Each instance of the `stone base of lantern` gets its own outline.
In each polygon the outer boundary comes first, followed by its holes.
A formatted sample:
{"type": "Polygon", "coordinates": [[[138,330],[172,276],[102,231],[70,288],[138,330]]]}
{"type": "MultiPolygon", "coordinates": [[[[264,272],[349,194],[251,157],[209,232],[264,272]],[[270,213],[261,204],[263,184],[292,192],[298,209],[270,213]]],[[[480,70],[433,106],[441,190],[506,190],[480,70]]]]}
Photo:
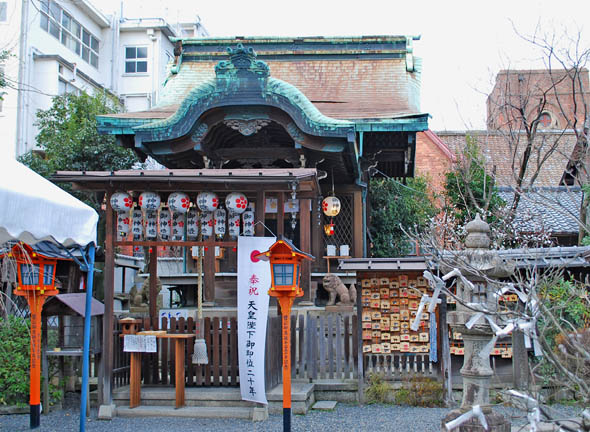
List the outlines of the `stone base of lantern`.
{"type": "MultiPolygon", "coordinates": [[[[505,417],[500,414],[495,412],[489,407],[483,408],[483,410],[488,426],[487,431],[482,425],[477,417],[473,417],[464,423],[454,431],[461,432],[511,432],[511,424],[505,417]]],[[[445,424],[455,419],[466,412],[465,410],[457,409],[452,411],[443,419],[440,431],[447,432],[445,424]]]]}

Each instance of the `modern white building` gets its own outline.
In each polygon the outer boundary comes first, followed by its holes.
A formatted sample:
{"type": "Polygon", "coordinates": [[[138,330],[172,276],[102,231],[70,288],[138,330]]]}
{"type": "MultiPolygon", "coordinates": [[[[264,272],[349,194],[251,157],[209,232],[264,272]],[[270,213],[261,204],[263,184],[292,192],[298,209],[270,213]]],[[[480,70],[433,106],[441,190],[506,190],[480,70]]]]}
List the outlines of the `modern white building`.
{"type": "Polygon", "coordinates": [[[0,64],[0,70],[9,85],[0,91],[5,92],[0,107],[0,156],[18,156],[35,148],[37,129],[34,125],[37,110],[50,108],[52,97],[69,92],[85,91],[92,94],[98,91],[106,91],[119,98],[129,112],[148,109],[157,102],[159,91],[166,77],[166,66],[173,58],[173,46],[168,37],[189,33],[195,37],[208,35],[198,19],[194,23],[170,25],[162,18],[140,19],[121,18],[115,14],[108,17],[87,0],[9,0],[0,3],[0,48],[10,51],[11,56],[0,64]]]}

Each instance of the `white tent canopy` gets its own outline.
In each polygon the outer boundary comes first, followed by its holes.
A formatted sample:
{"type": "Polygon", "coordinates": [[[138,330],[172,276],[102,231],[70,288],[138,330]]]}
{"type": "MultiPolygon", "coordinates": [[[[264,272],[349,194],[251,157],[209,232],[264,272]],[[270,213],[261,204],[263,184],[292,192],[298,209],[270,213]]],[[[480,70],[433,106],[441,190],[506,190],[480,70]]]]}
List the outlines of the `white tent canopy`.
{"type": "Polygon", "coordinates": [[[56,242],[66,246],[78,245],[85,246],[90,243],[96,243],[98,215],[95,210],[20,163],[12,159],[6,158],[0,162],[0,173],[2,177],[0,181],[0,245],[10,240],[20,240],[30,245],[43,240],[56,242]]]}

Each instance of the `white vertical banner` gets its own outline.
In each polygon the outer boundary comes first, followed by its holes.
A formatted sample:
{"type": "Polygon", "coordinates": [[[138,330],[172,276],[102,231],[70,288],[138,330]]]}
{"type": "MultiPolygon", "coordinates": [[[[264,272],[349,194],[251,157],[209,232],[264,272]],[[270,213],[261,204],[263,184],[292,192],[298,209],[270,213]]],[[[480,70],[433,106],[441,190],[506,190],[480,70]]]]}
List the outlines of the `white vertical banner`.
{"type": "Polygon", "coordinates": [[[238,268],[237,282],[238,292],[237,298],[238,304],[238,342],[240,387],[242,399],[260,403],[267,404],[265,392],[265,346],[269,299],[268,291],[271,285],[270,262],[252,258],[256,255],[269,249],[272,244],[276,241],[276,237],[257,237],[239,236],[237,252],[238,268]]]}

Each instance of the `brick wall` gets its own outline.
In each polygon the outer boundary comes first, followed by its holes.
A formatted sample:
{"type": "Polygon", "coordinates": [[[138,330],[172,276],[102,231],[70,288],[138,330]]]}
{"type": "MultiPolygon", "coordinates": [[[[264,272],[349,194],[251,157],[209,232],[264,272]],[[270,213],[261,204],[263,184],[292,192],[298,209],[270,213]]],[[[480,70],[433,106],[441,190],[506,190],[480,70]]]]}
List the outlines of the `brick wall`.
{"type": "Polygon", "coordinates": [[[576,77],[572,73],[561,70],[503,70],[498,73],[495,85],[487,101],[488,129],[496,129],[519,128],[514,122],[515,118],[520,120],[520,113],[506,106],[522,107],[529,123],[540,113],[544,112],[550,115],[551,123],[539,127],[543,129],[567,129],[583,127],[584,119],[583,99],[590,104],[589,78],[587,69],[580,69],[580,75],[576,77]],[[543,107],[540,103],[543,93],[547,94],[546,103],[543,107]],[[572,123],[577,119],[577,124],[572,123]],[[574,90],[572,87],[575,81],[574,90]]]}
{"type": "Polygon", "coordinates": [[[434,133],[430,131],[417,133],[415,162],[416,164],[416,173],[427,177],[432,190],[436,193],[441,193],[444,189],[445,173],[452,168],[452,152],[441,142],[437,142],[438,138],[434,133]]]}

